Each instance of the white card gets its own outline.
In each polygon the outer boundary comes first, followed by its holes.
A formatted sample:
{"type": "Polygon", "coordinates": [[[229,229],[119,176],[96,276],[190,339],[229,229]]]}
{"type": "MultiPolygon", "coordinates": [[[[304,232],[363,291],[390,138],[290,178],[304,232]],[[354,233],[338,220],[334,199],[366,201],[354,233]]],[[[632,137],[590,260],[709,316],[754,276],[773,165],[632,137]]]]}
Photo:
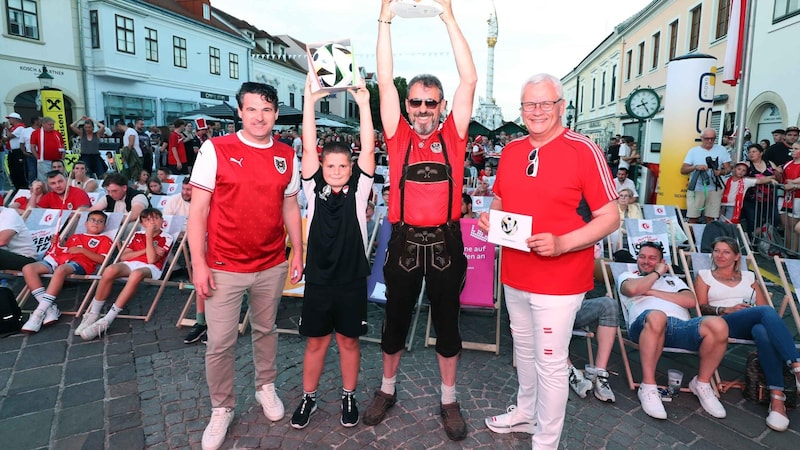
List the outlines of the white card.
{"type": "Polygon", "coordinates": [[[490,224],[488,236],[488,241],[495,244],[530,252],[526,239],[532,235],[532,217],[524,215],[506,212],[499,210],[489,210],[489,217],[490,224]]]}

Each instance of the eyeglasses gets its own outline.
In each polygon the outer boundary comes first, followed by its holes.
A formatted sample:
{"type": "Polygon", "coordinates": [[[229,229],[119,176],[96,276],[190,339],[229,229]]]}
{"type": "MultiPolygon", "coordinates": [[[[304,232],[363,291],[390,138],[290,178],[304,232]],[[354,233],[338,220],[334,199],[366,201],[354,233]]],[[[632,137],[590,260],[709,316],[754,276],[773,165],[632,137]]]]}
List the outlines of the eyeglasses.
{"type": "Polygon", "coordinates": [[[424,103],[427,108],[431,109],[437,107],[441,102],[441,100],[427,99],[423,99],[415,98],[413,99],[408,99],[409,105],[414,108],[419,108],[424,103]]]}
{"type": "Polygon", "coordinates": [[[88,218],[87,221],[90,222],[98,224],[105,224],[105,220],[101,219],[88,218]]]}
{"type": "Polygon", "coordinates": [[[529,154],[528,158],[529,160],[529,164],[527,167],[526,172],[527,176],[532,177],[537,177],[539,162],[538,158],[538,154],[539,148],[534,148],[529,154]]]}
{"type": "Polygon", "coordinates": [[[555,101],[529,102],[521,102],[521,109],[526,112],[534,112],[538,106],[543,112],[550,112],[554,110],[555,105],[564,99],[559,99],[555,101]]]}

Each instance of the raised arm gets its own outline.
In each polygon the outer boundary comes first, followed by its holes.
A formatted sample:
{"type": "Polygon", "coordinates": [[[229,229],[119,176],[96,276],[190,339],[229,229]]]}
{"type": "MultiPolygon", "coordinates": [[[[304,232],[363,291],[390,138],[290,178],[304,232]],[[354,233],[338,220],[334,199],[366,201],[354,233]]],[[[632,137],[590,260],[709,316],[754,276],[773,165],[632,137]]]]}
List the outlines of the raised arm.
{"type": "Polygon", "coordinates": [[[304,96],[302,132],[303,140],[303,153],[301,163],[301,174],[304,179],[309,179],[316,173],[320,165],[317,152],[316,142],[315,105],[318,100],[328,95],[328,92],[321,90],[311,94],[311,72],[307,77],[304,96]]]}
{"type": "Polygon", "coordinates": [[[360,130],[361,150],[358,158],[357,163],[362,172],[368,175],[373,175],[375,171],[374,144],[375,139],[370,106],[370,95],[363,79],[359,81],[355,89],[350,88],[350,92],[359,107],[360,119],[360,130]]]}
{"type": "Polygon", "coordinates": [[[441,20],[445,23],[451,43],[459,76],[459,84],[455,92],[451,112],[460,138],[467,136],[470,123],[475,91],[477,83],[477,73],[469,46],[455,19],[452,10],[451,0],[434,0],[443,6],[443,11],[440,15],[441,20]]]}
{"type": "Polygon", "coordinates": [[[377,56],[377,75],[380,97],[380,114],[385,138],[391,138],[395,134],[401,113],[398,93],[393,81],[393,62],[390,27],[391,22],[395,15],[390,6],[391,0],[382,0],[381,9],[378,21],[377,56]]]}
{"type": "Polygon", "coordinates": [[[82,134],[82,130],[77,126],[80,121],[83,121],[87,119],[87,116],[82,116],[81,118],[70,124],[70,128],[76,135],[81,136],[82,134]]]}

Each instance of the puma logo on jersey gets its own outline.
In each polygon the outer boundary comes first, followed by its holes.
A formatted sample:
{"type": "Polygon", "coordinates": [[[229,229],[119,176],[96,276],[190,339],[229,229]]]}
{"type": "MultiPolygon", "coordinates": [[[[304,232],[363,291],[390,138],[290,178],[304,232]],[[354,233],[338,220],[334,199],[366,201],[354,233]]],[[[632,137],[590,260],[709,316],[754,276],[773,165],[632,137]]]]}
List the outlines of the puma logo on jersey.
{"type": "Polygon", "coordinates": [[[238,160],[232,157],[231,156],[230,161],[235,163],[240,166],[240,168],[244,167],[242,165],[243,161],[243,157],[238,160]]]}

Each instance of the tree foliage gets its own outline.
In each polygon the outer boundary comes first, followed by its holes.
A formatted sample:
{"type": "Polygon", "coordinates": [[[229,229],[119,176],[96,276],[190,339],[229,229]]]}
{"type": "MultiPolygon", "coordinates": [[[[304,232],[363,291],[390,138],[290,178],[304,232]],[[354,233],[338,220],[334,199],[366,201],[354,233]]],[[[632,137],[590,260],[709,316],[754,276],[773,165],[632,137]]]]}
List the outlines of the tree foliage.
{"type": "MultiPolygon", "coordinates": [[[[368,84],[367,87],[370,93],[370,105],[373,125],[376,130],[383,130],[383,126],[380,115],[380,96],[378,86],[377,84],[368,84]]],[[[393,81],[398,92],[401,114],[407,118],[407,113],[405,103],[408,89],[407,80],[403,77],[395,77],[393,81]]]]}

